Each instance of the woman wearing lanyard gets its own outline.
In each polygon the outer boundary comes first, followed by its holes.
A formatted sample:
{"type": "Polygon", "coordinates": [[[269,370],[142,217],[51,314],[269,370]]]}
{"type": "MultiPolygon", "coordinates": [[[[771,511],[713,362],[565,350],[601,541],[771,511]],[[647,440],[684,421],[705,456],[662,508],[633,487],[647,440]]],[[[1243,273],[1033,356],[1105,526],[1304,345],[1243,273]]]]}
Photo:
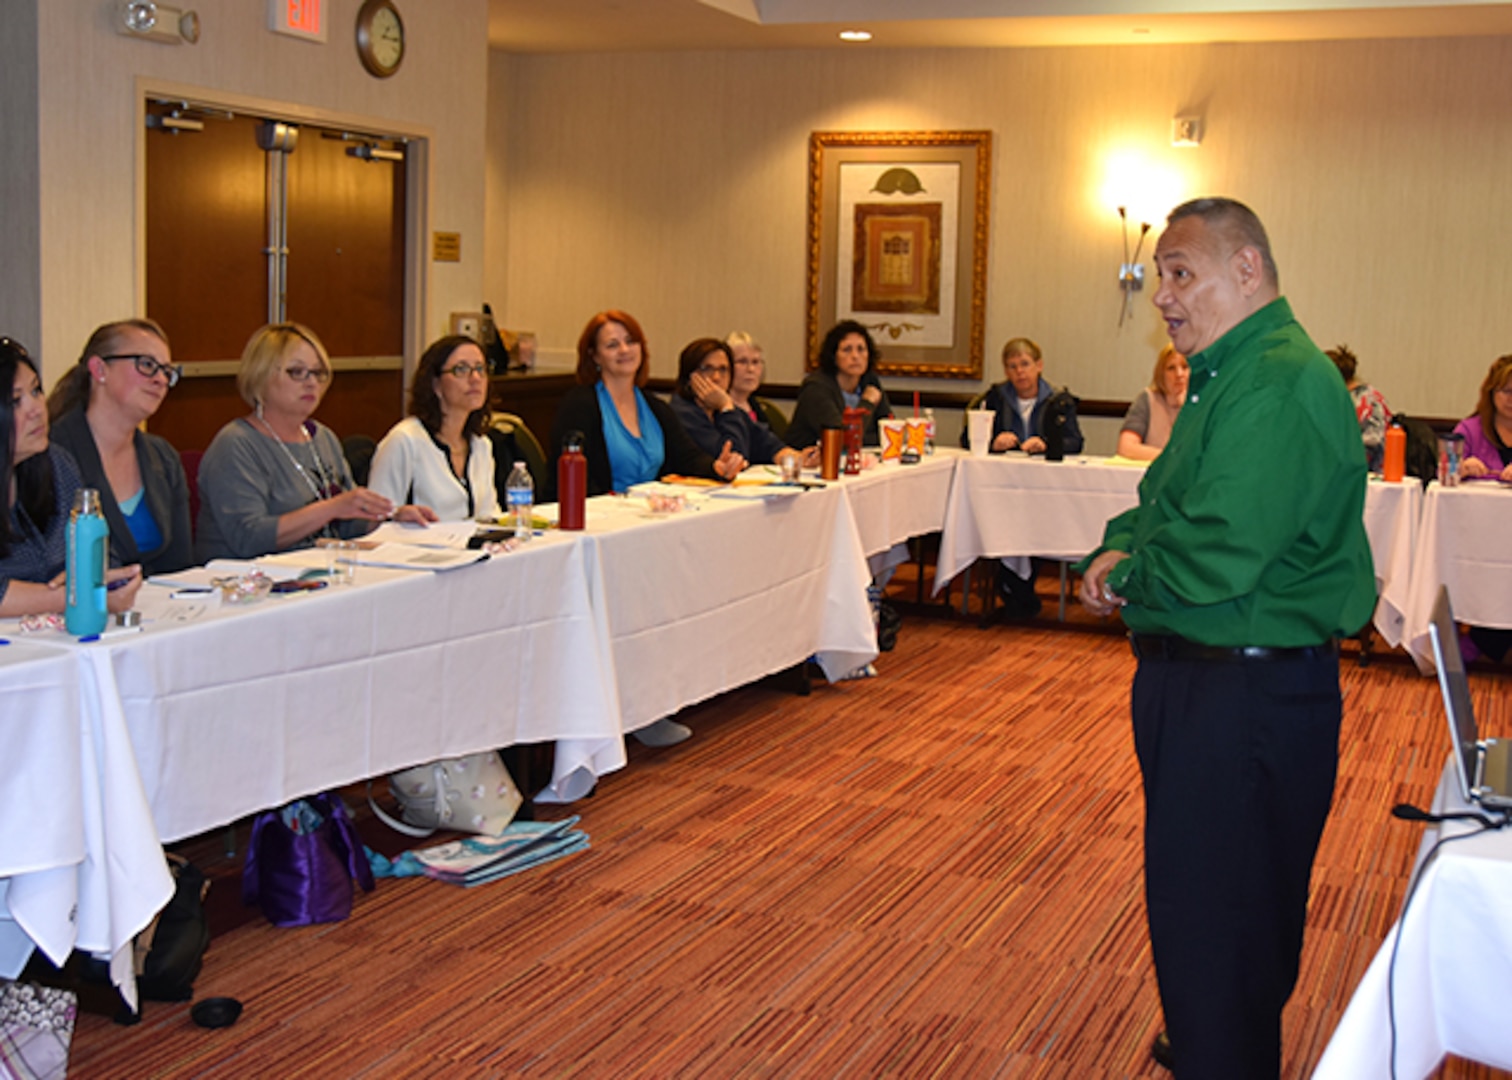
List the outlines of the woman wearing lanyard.
{"type": "Polygon", "coordinates": [[[435,515],[424,507],[400,506],[366,487],[355,487],[336,434],[312,418],[333,375],[326,350],[311,330],[295,323],[268,324],[254,333],[243,351],[236,387],[253,412],[224,426],[204,454],[199,473],[201,501],[195,548],[200,563],[217,558],[245,558],[312,545],[317,536],[352,538],[368,533],[376,522],[392,517],[413,522],[434,520],[435,515]]]}
{"type": "Polygon", "coordinates": [[[479,518],[496,519],[500,511],[495,485],[492,445],[486,434],[488,423],[488,368],[480,347],[470,338],[453,334],[434,343],[422,355],[412,383],[408,417],[392,428],[379,444],[372,460],[370,488],[394,504],[409,503],[430,507],[441,521],[465,521],[479,518]]]}

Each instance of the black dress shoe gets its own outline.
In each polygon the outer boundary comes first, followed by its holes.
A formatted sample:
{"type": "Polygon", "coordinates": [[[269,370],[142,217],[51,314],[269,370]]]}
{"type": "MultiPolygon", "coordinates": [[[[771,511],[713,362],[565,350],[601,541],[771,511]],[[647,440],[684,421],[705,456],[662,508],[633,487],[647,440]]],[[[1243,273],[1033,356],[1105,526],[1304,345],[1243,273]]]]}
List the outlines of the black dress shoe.
{"type": "Polygon", "coordinates": [[[1161,1031],[1154,1039],[1151,1048],[1151,1055],[1156,1063],[1168,1070],[1174,1071],[1174,1057],[1171,1043],[1166,1031],[1161,1031]]]}

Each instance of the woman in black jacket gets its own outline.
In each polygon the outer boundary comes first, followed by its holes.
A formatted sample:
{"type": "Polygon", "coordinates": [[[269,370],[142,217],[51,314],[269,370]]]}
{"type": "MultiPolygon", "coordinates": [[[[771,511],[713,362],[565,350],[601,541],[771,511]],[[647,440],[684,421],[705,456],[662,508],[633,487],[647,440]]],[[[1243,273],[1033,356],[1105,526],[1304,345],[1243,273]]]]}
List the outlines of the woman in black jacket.
{"type": "Polygon", "coordinates": [[[801,385],[792,421],[784,438],[789,446],[802,449],[816,444],[824,427],[842,427],[844,409],[850,406],[863,409],[863,444],[879,445],[877,420],[892,416],[890,403],[875,370],[880,352],[867,329],[855,320],[844,320],[834,326],[826,335],[820,349],[818,370],[808,374],[801,385]]]}
{"type": "Polygon", "coordinates": [[[154,414],[181,374],[173,363],[166,333],[150,319],[131,319],[104,324],[94,331],[75,366],[60,379],[49,396],[52,442],[68,450],[79,466],[84,486],[99,490],[102,511],[109,527],[112,561],[122,564],[141,564],[146,575],[169,573],[194,565],[187,480],[177,450],[163,438],[141,431],[141,425],[154,414]]]}
{"type": "Polygon", "coordinates": [[[637,320],[622,311],[610,310],[591,317],[579,338],[577,385],[562,399],[553,424],[546,481],[548,501],[555,499],[556,463],[568,434],[581,432],[588,469],[588,495],[626,491],[630,486],[671,474],[730,480],[746,467],[746,460],[726,443],[717,459],[709,457],[694,444],[668,404],[642,390],[649,377],[649,355],[644,334],[637,320]]]}

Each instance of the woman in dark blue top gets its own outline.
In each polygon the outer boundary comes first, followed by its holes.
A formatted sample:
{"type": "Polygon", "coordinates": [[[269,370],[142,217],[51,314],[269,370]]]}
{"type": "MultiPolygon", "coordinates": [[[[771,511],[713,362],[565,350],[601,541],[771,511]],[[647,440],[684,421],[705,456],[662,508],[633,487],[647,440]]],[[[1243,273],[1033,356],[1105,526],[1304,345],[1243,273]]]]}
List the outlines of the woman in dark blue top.
{"type": "Polygon", "coordinates": [[[732,350],[723,342],[713,338],[699,338],[685,347],[680,357],[677,387],[670,405],[699,449],[713,456],[726,444],[753,464],[776,463],[787,457],[802,457],[764,425],[759,424],[735,404],[730,394],[733,368],[732,350]]]}
{"type": "MultiPolygon", "coordinates": [[[[0,518],[0,618],[63,612],[65,599],[64,574],[66,526],[74,498],[81,485],[78,469],[67,452],[48,443],[48,415],[37,366],[22,345],[7,337],[0,337],[0,386],[11,388],[0,400],[0,479],[7,493],[7,513],[0,518]]],[[[107,572],[107,579],[126,581],[107,595],[111,612],[130,610],[141,583],[140,568],[135,565],[107,572]]]]}

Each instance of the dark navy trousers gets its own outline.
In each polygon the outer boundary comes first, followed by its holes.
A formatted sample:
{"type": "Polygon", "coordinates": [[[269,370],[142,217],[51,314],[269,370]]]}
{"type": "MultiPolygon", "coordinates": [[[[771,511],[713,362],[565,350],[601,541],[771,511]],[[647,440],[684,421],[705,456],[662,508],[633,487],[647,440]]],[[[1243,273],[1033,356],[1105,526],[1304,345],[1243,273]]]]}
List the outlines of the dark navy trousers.
{"type": "Polygon", "coordinates": [[[1227,661],[1143,659],[1134,678],[1132,705],[1135,744],[1145,790],[1145,878],[1149,925],[1160,993],[1179,1080],[1275,1080],[1281,1068],[1281,1012],[1297,981],[1311,870],[1335,785],[1342,706],[1336,652],[1329,656],[1227,661]]]}

